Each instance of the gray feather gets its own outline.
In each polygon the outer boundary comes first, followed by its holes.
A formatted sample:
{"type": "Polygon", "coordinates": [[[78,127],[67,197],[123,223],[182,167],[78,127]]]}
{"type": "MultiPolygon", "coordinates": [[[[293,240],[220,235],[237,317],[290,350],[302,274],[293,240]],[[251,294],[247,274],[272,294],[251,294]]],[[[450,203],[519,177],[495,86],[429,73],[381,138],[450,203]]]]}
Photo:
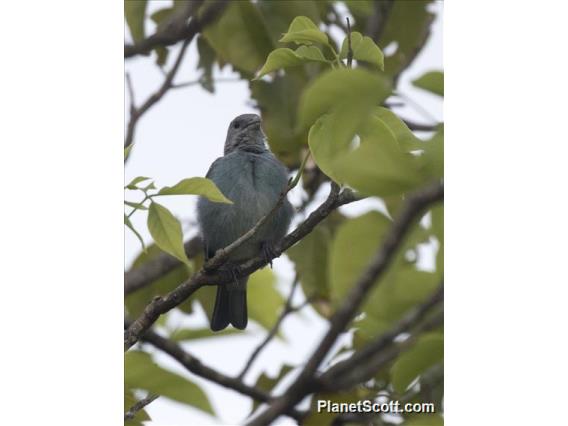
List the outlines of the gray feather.
{"type": "MultiPolygon", "coordinates": [[[[257,116],[248,114],[236,118],[229,128],[228,136],[225,146],[225,155],[215,160],[206,174],[234,204],[213,203],[202,197],[198,200],[197,210],[199,223],[207,252],[206,257],[212,256],[216,251],[229,245],[249,230],[264,216],[271,211],[288,182],[288,174],[286,169],[264,145],[264,136],[260,127],[256,128],[255,123],[259,120],[257,116]],[[240,119],[245,123],[243,132],[233,128],[233,123],[240,119]]],[[[255,236],[240,247],[228,260],[232,263],[239,263],[259,254],[263,243],[272,245],[279,241],[286,233],[293,215],[293,209],[287,198],[280,208],[255,236]]],[[[238,328],[246,328],[246,279],[217,292],[216,312],[212,321],[212,328],[223,329],[229,322],[238,328]]]]}

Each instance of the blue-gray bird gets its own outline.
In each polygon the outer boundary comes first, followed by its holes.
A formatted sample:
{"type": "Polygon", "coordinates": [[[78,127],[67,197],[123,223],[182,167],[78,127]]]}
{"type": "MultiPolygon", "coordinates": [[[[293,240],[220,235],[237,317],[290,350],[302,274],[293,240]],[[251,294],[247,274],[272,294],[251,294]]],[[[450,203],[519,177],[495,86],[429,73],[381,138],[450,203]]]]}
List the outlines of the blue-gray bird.
{"type": "MultiPolygon", "coordinates": [[[[213,203],[202,197],[198,201],[197,208],[198,218],[204,243],[206,260],[213,257],[216,251],[229,245],[248,231],[263,217],[272,210],[288,183],[287,169],[268,149],[265,142],[266,138],[262,130],[260,117],[255,114],[245,114],[237,117],[230,123],[224,147],[224,155],[213,162],[206,176],[214,182],[222,192],[234,204],[213,203]]],[[[255,235],[241,246],[229,258],[225,270],[232,268],[236,265],[261,253],[270,256],[272,246],[286,234],[293,214],[293,208],[286,198],[282,205],[255,235]]],[[[232,283],[218,286],[213,314],[211,320],[211,329],[215,331],[222,330],[230,324],[239,329],[246,328],[248,318],[247,311],[246,288],[248,277],[234,279],[232,283]]]]}

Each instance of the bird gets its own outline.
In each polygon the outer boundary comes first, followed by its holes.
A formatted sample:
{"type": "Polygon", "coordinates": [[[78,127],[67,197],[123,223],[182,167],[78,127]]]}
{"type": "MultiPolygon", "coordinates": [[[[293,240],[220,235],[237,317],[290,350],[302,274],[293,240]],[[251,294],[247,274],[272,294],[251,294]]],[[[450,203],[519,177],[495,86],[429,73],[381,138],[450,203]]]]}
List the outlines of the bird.
{"type": "MultiPolygon", "coordinates": [[[[233,204],[211,202],[206,197],[199,197],[197,205],[197,217],[203,242],[205,260],[212,258],[216,251],[229,245],[248,231],[262,218],[272,210],[288,186],[288,170],[267,147],[266,136],[262,130],[260,117],[255,114],[242,114],[233,119],[228,128],[224,148],[224,155],[213,162],[206,175],[233,204]]],[[[231,271],[234,278],[233,282],[217,286],[216,299],[210,323],[211,331],[221,331],[229,325],[241,330],[246,328],[248,320],[246,288],[248,277],[238,277],[238,264],[262,253],[269,263],[273,256],[272,247],[285,236],[294,212],[293,208],[286,196],[281,205],[254,235],[231,254],[222,269],[231,271]]]]}

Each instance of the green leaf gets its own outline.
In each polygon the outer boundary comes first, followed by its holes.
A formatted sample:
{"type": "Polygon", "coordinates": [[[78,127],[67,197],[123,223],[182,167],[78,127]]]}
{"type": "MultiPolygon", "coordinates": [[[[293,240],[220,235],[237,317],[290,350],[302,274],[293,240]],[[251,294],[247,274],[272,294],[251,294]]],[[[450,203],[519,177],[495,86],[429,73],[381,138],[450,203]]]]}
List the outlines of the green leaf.
{"type": "Polygon", "coordinates": [[[374,12],[374,0],[346,0],[345,3],[351,13],[355,17],[356,21],[363,20],[356,17],[360,16],[362,18],[366,18],[374,12]]]}
{"type": "Polygon", "coordinates": [[[286,48],[279,48],[270,53],[264,65],[257,75],[257,79],[269,73],[282,68],[298,66],[311,61],[330,63],[316,46],[301,46],[294,51],[294,50],[286,48]]]}
{"type": "Polygon", "coordinates": [[[136,236],[139,240],[141,244],[144,251],[146,251],[146,247],[145,245],[142,237],[134,227],[129,218],[125,213],[124,216],[124,223],[136,236]]]}
{"type": "Polygon", "coordinates": [[[333,165],[334,173],[339,179],[365,194],[383,196],[390,196],[403,193],[421,186],[424,182],[422,175],[419,171],[420,164],[415,157],[402,151],[397,140],[396,135],[380,116],[374,115],[365,122],[359,133],[360,139],[359,146],[335,160],[333,165]]]}
{"type": "Polygon", "coordinates": [[[434,233],[438,240],[443,241],[444,239],[444,210],[443,203],[432,208],[432,229],[434,233]]]}
{"type": "Polygon", "coordinates": [[[149,231],[156,244],[164,251],[170,254],[190,267],[191,264],[185,253],[183,242],[183,234],[180,222],[174,216],[169,210],[155,202],[151,202],[149,209],[147,223],[149,231]]]}
{"type": "Polygon", "coordinates": [[[197,65],[197,69],[202,71],[199,81],[201,86],[210,93],[214,93],[213,71],[213,67],[216,59],[216,55],[213,49],[201,34],[197,39],[197,47],[199,56],[199,60],[197,65]]]}
{"type": "Polygon", "coordinates": [[[427,176],[439,179],[443,178],[444,174],[444,128],[442,124],[439,129],[430,140],[423,144],[425,151],[422,159],[424,164],[424,168],[427,176]]]}
{"type": "Polygon", "coordinates": [[[309,0],[287,0],[285,1],[260,1],[256,3],[262,14],[268,31],[274,43],[277,43],[283,34],[287,31],[292,20],[298,16],[306,16],[317,25],[321,22],[321,18],[325,14],[320,12],[320,8],[327,8],[327,2],[318,0],[311,1],[309,0]]]}
{"type": "Polygon", "coordinates": [[[372,211],[359,217],[347,221],[339,227],[334,240],[330,248],[329,267],[330,286],[332,290],[332,300],[336,306],[340,305],[357,279],[367,266],[371,257],[376,251],[392,224],[391,220],[377,211],[372,211]]]}
{"type": "Polygon", "coordinates": [[[221,17],[215,22],[204,29],[203,34],[222,62],[229,63],[247,75],[253,75],[263,63],[268,54],[273,50],[274,46],[265,26],[258,8],[249,1],[235,1],[229,3],[221,17]]]}
{"type": "Polygon", "coordinates": [[[312,133],[317,124],[310,129],[309,140],[310,148],[316,162],[325,174],[338,181],[330,162],[336,157],[344,155],[349,150],[349,146],[357,130],[372,112],[375,106],[383,102],[391,93],[390,84],[386,78],[362,69],[336,69],[326,72],[319,77],[305,90],[300,102],[299,115],[299,120],[302,127],[309,127],[322,115],[329,113],[326,123],[326,133],[324,138],[313,138],[312,133]]]}
{"type": "Polygon", "coordinates": [[[126,188],[131,189],[133,190],[138,188],[137,184],[147,180],[151,178],[143,176],[139,176],[135,178],[130,182],[130,183],[126,185],[126,188]]]}
{"type": "Polygon", "coordinates": [[[125,17],[133,39],[135,43],[136,42],[142,39],[144,39],[145,35],[144,26],[145,15],[147,4],[147,0],[125,0],[124,7],[125,17]]]}
{"type": "Polygon", "coordinates": [[[148,210],[148,208],[142,204],[140,203],[132,202],[128,201],[124,201],[124,205],[125,204],[135,209],[140,210],[148,210]]]}
{"type": "Polygon", "coordinates": [[[299,129],[297,125],[297,112],[300,97],[307,83],[307,79],[303,67],[289,68],[284,76],[276,76],[270,81],[255,80],[251,82],[251,93],[262,113],[262,124],[272,152],[284,163],[288,166],[296,166],[301,160],[300,152],[305,146],[307,138],[307,129],[299,129]]]}
{"type": "MultiPolygon", "coordinates": [[[[167,7],[156,11],[150,15],[150,19],[156,24],[156,32],[160,32],[163,31],[168,32],[168,26],[176,27],[182,24],[179,20],[181,15],[177,13],[186,6],[188,0],[173,0],[173,7],[167,7]]],[[[153,49],[157,55],[156,63],[162,67],[166,62],[169,52],[168,48],[162,45],[159,45],[153,49]]]]}
{"type": "Polygon", "coordinates": [[[373,112],[374,117],[381,121],[388,129],[396,141],[402,152],[409,152],[419,150],[424,150],[425,146],[424,142],[420,138],[416,137],[412,131],[408,127],[405,122],[401,120],[398,116],[388,109],[383,107],[377,107],[373,112]]]}
{"type": "Polygon", "coordinates": [[[273,326],[277,319],[284,304],[284,299],[280,293],[276,288],[276,278],[270,269],[265,268],[255,272],[250,277],[247,285],[248,307],[248,313],[250,318],[254,320],[265,329],[269,330],[273,326]]]}
{"type": "Polygon", "coordinates": [[[153,181],[151,182],[146,186],[141,188],[143,191],[147,191],[151,189],[156,189],[156,187],[153,181]]]}
{"type": "Polygon", "coordinates": [[[441,275],[443,274],[444,264],[444,208],[443,203],[432,208],[432,230],[435,236],[439,243],[438,251],[436,254],[436,272],[441,275]]]}
{"type": "MultiPolygon", "coordinates": [[[[381,50],[369,36],[362,36],[362,34],[358,32],[351,32],[351,43],[353,54],[353,58],[357,60],[369,63],[375,66],[380,70],[384,70],[384,56],[381,50]]],[[[340,52],[340,59],[346,59],[348,55],[348,38],[346,37],[343,42],[340,52]]]]}
{"type": "Polygon", "coordinates": [[[413,415],[406,420],[401,426],[444,426],[444,418],[437,414],[416,414],[418,415],[413,415]]]}
{"type": "Polygon", "coordinates": [[[279,41],[282,42],[293,42],[297,44],[305,44],[310,45],[314,43],[319,43],[329,45],[328,39],[327,35],[318,28],[308,17],[302,16],[298,16],[293,20],[288,29],[287,33],[285,33],[279,41]]]}
{"type": "MultiPolygon", "coordinates": [[[[260,375],[254,387],[261,390],[268,394],[272,394],[272,392],[275,387],[280,381],[283,378],[294,368],[289,365],[285,364],[281,366],[279,373],[272,377],[271,377],[264,372],[260,375]]],[[[251,412],[251,414],[257,409],[260,404],[257,400],[253,399],[253,406],[251,412]]]]}
{"type": "Polygon", "coordinates": [[[164,369],[154,363],[149,354],[138,351],[130,351],[125,353],[124,372],[124,376],[125,386],[134,389],[143,389],[149,392],[160,395],[191,406],[210,414],[215,415],[212,407],[206,395],[199,386],[185,378],[164,369]]]}
{"type": "MultiPolygon", "coordinates": [[[[151,282],[149,285],[129,294],[125,298],[125,304],[129,317],[134,318],[138,317],[155,296],[166,294],[174,289],[189,278],[191,271],[186,265],[181,265],[151,282]]],[[[155,244],[152,244],[147,247],[146,252],[142,252],[133,262],[132,268],[136,268],[141,266],[148,262],[153,260],[164,252],[155,244]]],[[[185,313],[192,313],[192,300],[187,300],[177,307],[185,313]]],[[[196,270],[196,259],[192,259],[193,270],[196,270]]],[[[165,319],[165,316],[160,317],[165,319]]]]}
{"type": "Polygon", "coordinates": [[[420,162],[410,154],[404,153],[397,138],[396,130],[390,128],[384,118],[375,113],[353,130],[359,134],[358,144],[352,147],[344,142],[340,144],[335,138],[339,119],[334,114],[322,117],[310,130],[308,139],[311,150],[316,162],[325,174],[333,178],[336,182],[349,185],[365,194],[384,197],[400,194],[417,187],[423,184],[423,177],[420,171],[420,162]]]}
{"type": "Polygon", "coordinates": [[[377,319],[392,322],[399,320],[408,310],[425,301],[433,293],[440,283],[440,274],[420,270],[416,269],[415,265],[409,264],[399,260],[393,265],[385,275],[382,282],[370,295],[367,300],[364,310],[377,319]]]}
{"type": "Polygon", "coordinates": [[[444,351],[444,339],[442,333],[429,333],[421,336],[413,347],[399,356],[390,370],[393,386],[396,392],[401,393],[405,392],[408,386],[422,373],[434,365],[443,361],[444,351]]]}
{"type": "Polygon", "coordinates": [[[238,334],[238,335],[243,336],[243,331],[232,328],[227,328],[218,332],[213,332],[210,328],[206,328],[194,329],[186,328],[182,329],[176,330],[169,336],[171,340],[178,342],[182,341],[203,339],[205,338],[220,337],[238,334]]]}
{"type": "Polygon", "coordinates": [[[227,199],[218,188],[212,180],[200,177],[195,177],[191,178],[183,179],[172,187],[163,187],[156,195],[199,195],[204,197],[213,202],[233,204],[231,200],[227,199]]]}
{"type": "MultiPolygon", "coordinates": [[[[152,420],[148,414],[145,409],[143,409],[136,412],[133,419],[125,421],[125,425],[130,426],[143,426],[143,421],[148,420],[152,420]]],[[[138,401],[134,395],[132,389],[125,389],[124,398],[124,414],[138,402],[138,401]]]]}
{"type": "Polygon", "coordinates": [[[125,161],[128,156],[133,146],[133,143],[131,143],[131,144],[124,148],[124,160],[125,158],[125,161]]]}
{"type": "Polygon", "coordinates": [[[425,74],[412,82],[414,86],[429,91],[442,97],[444,96],[444,76],[443,72],[439,71],[432,71],[425,74]]]}
{"type": "MultiPolygon", "coordinates": [[[[249,318],[256,322],[265,329],[270,329],[275,323],[284,304],[284,300],[282,296],[276,288],[276,278],[271,270],[266,268],[257,271],[250,276],[247,286],[247,305],[249,318]]],[[[197,298],[210,319],[215,304],[216,286],[206,286],[201,288],[197,294],[197,298]]]]}
{"type": "Polygon", "coordinates": [[[357,114],[350,114],[344,119],[339,113],[337,118],[341,119],[342,124],[349,124],[349,128],[357,128],[354,124],[349,123],[347,119],[358,118],[355,123],[361,123],[372,110],[376,106],[383,102],[391,94],[391,88],[389,83],[385,78],[364,69],[334,69],[324,73],[307,87],[301,99],[299,110],[300,124],[304,127],[309,127],[321,116],[327,113],[339,112],[343,113],[355,109],[357,114]]]}
{"type": "MultiPolygon", "coordinates": [[[[412,307],[425,301],[439,285],[441,274],[417,270],[414,264],[405,260],[404,254],[424,239],[424,229],[416,223],[410,230],[390,264],[366,298],[363,309],[379,327],[397,320],[412,307]]],[[[355,281],[363,272],[381,245],[391,226],[391,220],[377,211],[372,211],[361,216],[345,221],[338,229],[330,250],[329,266],[330,288],[333,303],[336,307],[346,298],[355,281]]],[[[373,325],[367,323],[365,327],[373,325]]]]}
{"type": "Polygon", "coordinates": [[[328,249],[332,240],[331,230],[324,226],[318,226],[298,243],[291,247],[287,252],[288,257],[294,262],[296,272],[299,276],[303,291],[307,297],[329,297],[328,278],[328,249]]]}
{"type": "Polygon", "coordinates": [[[385,57],[385,72],[390,75],[397,75],[410,64],[425,44],[430,33],[430,27],[435,16],[427,10],[427,7],[433,0],[414,0],[412,1],[396,1],[392,3],[383,31],[378,43],[382,50],[391,43],[396,43],[397,47],[396,51],[392,55],[385,57]]]}
{"type": "Polygon", "coordinates": [[[390,322],[376,317],[372,315],[366,315],[365,317],[355,322],[355,332],[353,338],[353,349],[359,350],[361,349],[379,336],[390,330],[391,326],[390,322]]]}

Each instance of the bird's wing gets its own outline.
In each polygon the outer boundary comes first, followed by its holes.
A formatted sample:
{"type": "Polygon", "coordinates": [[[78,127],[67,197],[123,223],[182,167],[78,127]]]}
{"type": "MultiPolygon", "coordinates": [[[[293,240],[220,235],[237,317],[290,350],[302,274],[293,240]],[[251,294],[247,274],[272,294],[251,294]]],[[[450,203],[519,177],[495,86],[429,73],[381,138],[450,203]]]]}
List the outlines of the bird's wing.
{"type": "Polygon", "coordinates": [[[212,163],[206,175],[206,178],[211,179],[214,177],[215,171],[215,170],[219,165],[220,164],[223,157],[219,157],[212,163]]]}

